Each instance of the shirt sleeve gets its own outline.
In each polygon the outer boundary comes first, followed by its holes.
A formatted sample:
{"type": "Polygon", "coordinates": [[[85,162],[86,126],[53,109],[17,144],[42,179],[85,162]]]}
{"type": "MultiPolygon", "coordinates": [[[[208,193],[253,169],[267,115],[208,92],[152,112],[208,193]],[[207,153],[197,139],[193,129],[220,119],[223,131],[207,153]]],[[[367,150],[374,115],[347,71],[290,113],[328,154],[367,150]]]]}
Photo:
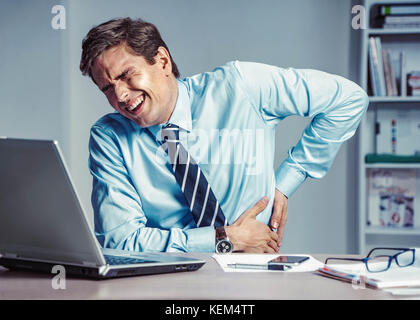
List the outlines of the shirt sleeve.
{"type": "Polygon", "coordinates": [[[108,132],[99,126],[92,126],[89,144],[89,168],[93,178],[93,185],[91,198],[94,214],[95,235],[102,246],[108,248],[137,251],[152,251],[185,252],[191,251],[214,252],[215,244],[214,228],[210,227],[183,230],[179,228],[163,229],[147,227],[147,218],[142,208],[141,199],[131,182],[123,161],[116,139],[112,132],[108,132]]]}
{"type": "Polygon", "coordinates": [[[276,188],[288,197],[292,195],[307,177],[320,178],[326,174],[343,142],[353,136],[368,106],[369,101],[366,92],[353,82],[340,76],[310,69],[303,69],[283,68],[256,63],[244,62],[235,62],[236,67],[244,84],[244,90],[258,113],[266,124],[275,127],[283,118],[293,115],[313,118],[311,122],[305,129],[296,146],[289,149],[288,156],[275,172],[276,188]]]}

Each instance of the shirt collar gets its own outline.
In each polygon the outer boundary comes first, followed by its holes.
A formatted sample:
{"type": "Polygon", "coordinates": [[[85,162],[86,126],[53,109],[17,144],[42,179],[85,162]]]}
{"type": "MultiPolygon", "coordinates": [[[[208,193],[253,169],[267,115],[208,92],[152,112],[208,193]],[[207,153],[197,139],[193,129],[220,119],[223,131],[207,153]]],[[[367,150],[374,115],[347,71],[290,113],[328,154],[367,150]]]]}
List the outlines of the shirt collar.
{"type": "Polygon", "coordinates": [[[169,123],[174,124],[185,130],[189,132],[192,130],[192,121],[189,96],[187,88],[184,82],[178,79],[177,78],[178,91],[178,95],[175,107],[173,112],[168,122],[161,124],[153,126],[147,128],[156,138],[158,141],[162,140],[160,134],[162,127],[169,123]]]}

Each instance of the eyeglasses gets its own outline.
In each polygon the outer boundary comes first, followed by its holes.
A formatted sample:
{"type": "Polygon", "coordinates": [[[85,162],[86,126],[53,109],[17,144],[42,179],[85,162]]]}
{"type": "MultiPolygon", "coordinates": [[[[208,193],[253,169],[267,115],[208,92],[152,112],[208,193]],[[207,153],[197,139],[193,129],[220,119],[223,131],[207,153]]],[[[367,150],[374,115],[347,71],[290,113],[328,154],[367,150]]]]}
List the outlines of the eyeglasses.
{"type": "Polygon", "coordinates": [[[362,262],[365,264],[367,271],[372,272],[381,272],[385,271],[389,269],[393,259],[398,267],[407,267],[414,264],[415,258],[415,249],[405,248],[373,248],[368,254],[365,258],[357,259],[359,258],[342,258],[330,257],[325,260],[325,264],[328,264],[328,261],[334,260],[347,261],[355,261],[362,262]]]}

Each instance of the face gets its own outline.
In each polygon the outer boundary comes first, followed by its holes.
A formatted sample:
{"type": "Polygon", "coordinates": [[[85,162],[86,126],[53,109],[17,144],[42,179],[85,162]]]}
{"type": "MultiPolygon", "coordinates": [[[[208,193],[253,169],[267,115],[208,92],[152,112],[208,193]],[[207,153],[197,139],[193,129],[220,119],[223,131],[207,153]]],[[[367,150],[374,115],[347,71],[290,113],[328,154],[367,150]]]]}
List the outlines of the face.
{"type": "Polygon", "coordinates": [[[96,60],[92,68],[92,77],[99,88],[106,96],[109,102],[114,109],[129,119],[132,120],[142,127],[147,127],[163,123],[169,120],[176,103],[177,95],[177,86],[176,79],[172,73],[172,68],[169,54],[165,48],[160,47],[157,54],[153,65],[146,61],[144,57],[132,54],[125,44],[120,44],[109,49],[102,53],[96,60]]]}

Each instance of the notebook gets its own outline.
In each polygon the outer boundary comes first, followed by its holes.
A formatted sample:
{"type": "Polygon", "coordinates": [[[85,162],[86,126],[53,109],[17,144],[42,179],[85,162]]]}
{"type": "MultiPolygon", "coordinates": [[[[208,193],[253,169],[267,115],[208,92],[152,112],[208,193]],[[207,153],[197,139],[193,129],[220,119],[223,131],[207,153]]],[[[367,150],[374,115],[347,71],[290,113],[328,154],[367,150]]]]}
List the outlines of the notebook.
{"type": "Polygon", "coordinates": [[[0,265],[10,269],[41,271],[51,273],[53,267],[57,265],[63,266],[67,274],[85,277],[104,278],[197,270],[204,265],[205,261],[181,256],[175,256],[164,253],[144,253],[101,248],[89,224],[56,141],[0,138],[0,265]]]}

